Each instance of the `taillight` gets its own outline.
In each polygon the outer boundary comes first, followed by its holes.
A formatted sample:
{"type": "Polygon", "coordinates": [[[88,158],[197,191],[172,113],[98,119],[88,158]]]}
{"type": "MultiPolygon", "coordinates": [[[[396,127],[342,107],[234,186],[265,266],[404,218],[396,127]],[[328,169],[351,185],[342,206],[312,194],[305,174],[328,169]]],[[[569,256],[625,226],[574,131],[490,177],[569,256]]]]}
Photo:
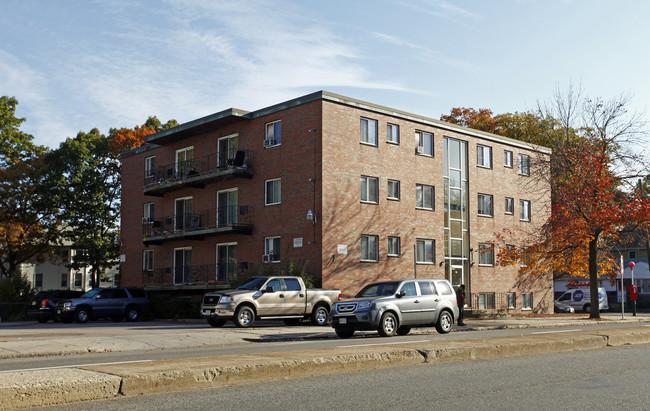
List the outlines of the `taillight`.
{"type": "Polygon", "coordinates": [[[48,303],[49,300],[46,298],[42,300],[41,307],[43,308],[47,307],[48,303]]]}
{"type": "Polygon", "coordinates": [[[340,292],[338,296],[338,301],[342,301],[342,296],[340,292]]]}

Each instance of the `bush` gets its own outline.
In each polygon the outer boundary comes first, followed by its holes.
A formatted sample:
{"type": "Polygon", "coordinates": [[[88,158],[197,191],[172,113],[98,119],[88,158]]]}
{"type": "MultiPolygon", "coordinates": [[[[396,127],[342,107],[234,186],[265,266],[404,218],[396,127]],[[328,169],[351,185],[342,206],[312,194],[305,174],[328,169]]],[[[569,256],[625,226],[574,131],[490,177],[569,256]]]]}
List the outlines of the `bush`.
{"type": "Polygon", "coordinates": [[[6,303],[23,302],[28,303],[36,293],[31,284],[27,279],[27,278],[21,275],[15,275],[5,278],[0,281],[0,302],[6,303]]]}

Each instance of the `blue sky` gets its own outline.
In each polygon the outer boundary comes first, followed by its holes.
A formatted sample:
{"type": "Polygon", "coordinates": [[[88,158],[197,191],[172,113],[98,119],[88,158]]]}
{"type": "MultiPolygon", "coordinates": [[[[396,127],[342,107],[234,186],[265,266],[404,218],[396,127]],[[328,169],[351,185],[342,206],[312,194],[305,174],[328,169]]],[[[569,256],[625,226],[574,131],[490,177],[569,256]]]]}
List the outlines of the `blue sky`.
{"type": "Polygon", "coordinates": [[[523,111],[551,98],[554,90],[578,83],[588,96],[610,98],[626,92],[632,94],[632,110],[645,112],[650,104],[650,85],[648,81],[650,26],[650,1],[562,0],[443,1],[433,0],[314,1],[124,0],[1,0],[0,5],[0,95],[15,96],[19,102],[17,116],[28,118],[21,129],[34,135],[37,143],[55,148],[64,139],[96,127],[106,133],[110,127],[134,127],[153,114],[163,121],[173,118],[182,123],[232,107],[251,111],[321,89],[437,119],[457,106],[492,109],[496,113],[523,111]]]}

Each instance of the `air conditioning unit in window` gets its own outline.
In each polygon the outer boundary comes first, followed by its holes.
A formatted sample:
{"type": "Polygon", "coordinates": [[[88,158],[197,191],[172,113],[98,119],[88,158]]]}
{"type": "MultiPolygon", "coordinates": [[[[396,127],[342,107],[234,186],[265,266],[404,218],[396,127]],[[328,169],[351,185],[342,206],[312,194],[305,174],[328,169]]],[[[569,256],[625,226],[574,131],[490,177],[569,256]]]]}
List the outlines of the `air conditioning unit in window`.
{"type": "Polygon", "coordinates": [[[143,217],[142,220],[142,224],[146,224],[151,223],[151,221],[149,217],[143,217]]]}
{"type": "Polygon", "coordinates": [[[417,146],[416,149],[416,154],[424,154],[425,150],[424,152],[424,147],[422,146],[417,146]]]}
{"type": "Polygon", "coordinates": [[[265,139],[264,142],[264,147],[276,146],[276,140],[274,139],[265,139]]]}
{"type": "Polygon", "coordinates": [[[266,263],[267,263],[271,261],[271,256],[269,254],[265,254],[264,256],[263,254],[262,261],[266,263]]]}

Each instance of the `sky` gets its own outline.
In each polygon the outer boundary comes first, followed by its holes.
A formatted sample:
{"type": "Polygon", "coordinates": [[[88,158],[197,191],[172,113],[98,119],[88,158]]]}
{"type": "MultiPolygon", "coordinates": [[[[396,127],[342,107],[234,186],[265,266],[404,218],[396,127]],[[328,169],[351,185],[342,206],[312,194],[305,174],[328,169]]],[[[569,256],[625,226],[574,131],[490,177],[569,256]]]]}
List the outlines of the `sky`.
{"type": "Polygon", "coordinates": [[[650,106],[650,83],[647,79],[650,62],[650,2],[643,0],[495,0],[491,1],[407,0],[245,0],[0,0],[0,96],[13,96],[19,101],[16,116],[27,118],[20,129],[33,135],[36,143],[54,148],[67,138],[96,127],[105,134],[110,128],[135,127],[154,114],[163,122],[173,118],[182,123],[230,108],[252,111],[321,90],[437,119],[455,107],[489,108],[496,114],[534,109],[538,102],[551,101],[555,90],[567,90],[571,84],[581,86],[584,95],[609,99],[628,93],[631,97],[630,109],[644,114],[650,106]]]}

